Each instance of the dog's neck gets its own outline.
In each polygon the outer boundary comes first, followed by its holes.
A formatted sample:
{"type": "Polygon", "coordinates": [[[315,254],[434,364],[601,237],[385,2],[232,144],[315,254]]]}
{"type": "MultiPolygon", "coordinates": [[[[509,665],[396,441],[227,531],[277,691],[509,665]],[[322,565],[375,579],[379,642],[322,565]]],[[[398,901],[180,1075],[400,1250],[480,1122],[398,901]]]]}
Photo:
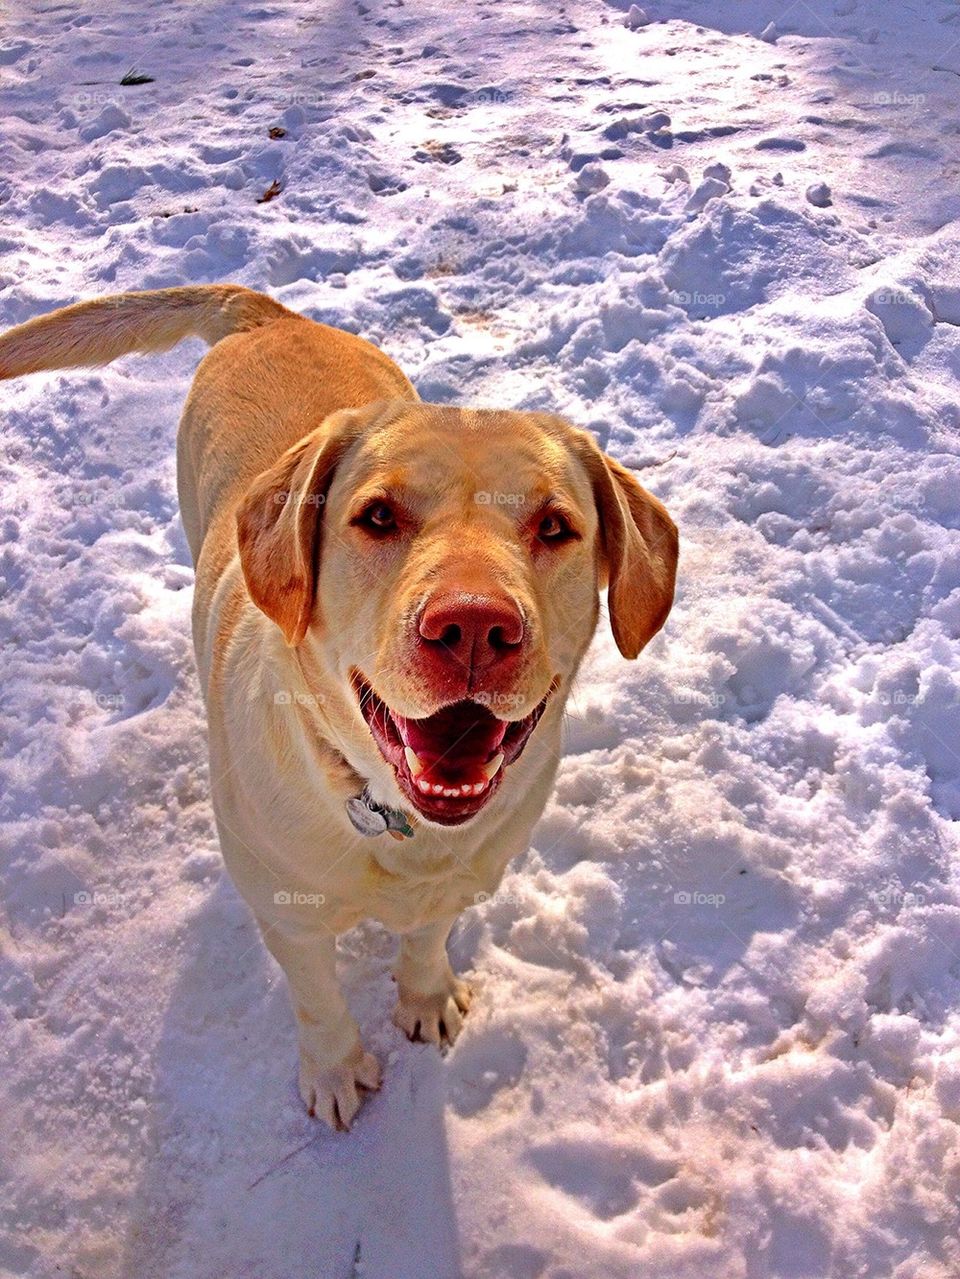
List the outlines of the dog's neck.
{"type": "Polygon", "coordinates": [[[286,652],[292,657],[302,685],[299,704],[305,712],[314,742],[321,751],[334,764],[338,776],[351,778],[350,794],[344,800],[347,817],[358,833],[370,837],[387,834],[399,840],[413,837],[417,823],[415,816],[404,808],[396,808],[375,800],[370,791],[370,778],[350,761],[342,746],[331,740],[331,733],[323,729],[329,726],[329,717],[319,713],[326,700],[324,689],[330,683],[324,676],[322,665],[306,643],[286,652]]]}

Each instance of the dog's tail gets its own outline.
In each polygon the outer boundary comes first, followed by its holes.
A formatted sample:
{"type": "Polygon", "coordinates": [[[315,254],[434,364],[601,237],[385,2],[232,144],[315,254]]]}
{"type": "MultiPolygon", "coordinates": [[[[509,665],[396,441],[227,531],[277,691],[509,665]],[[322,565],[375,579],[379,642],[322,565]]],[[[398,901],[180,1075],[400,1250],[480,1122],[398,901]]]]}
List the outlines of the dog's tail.
{"type": "Polygon", "coordinates": [[[129,352],[163,352],[188,336],[199,336],[211,345],[232,333],[246,331],[281,318],[297,318],[295,313],[266,296],[237,285],[201,285],[120,294],[80,303],[35,318],[0,335],[0,381],[34,372],[71,367],[103,365],[129,352]]]}

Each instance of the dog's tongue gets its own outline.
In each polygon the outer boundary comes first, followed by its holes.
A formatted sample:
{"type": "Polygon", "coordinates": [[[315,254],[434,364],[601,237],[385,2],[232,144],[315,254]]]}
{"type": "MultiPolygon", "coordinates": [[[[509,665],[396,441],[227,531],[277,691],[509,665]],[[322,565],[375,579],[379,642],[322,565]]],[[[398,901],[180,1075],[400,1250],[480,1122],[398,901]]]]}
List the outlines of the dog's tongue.
{"type": "Polygon", "coordinates": [[[474,702],[462,701],[446,707],[426,719],[409,719],[396,715],[392,716],[404,743],[412,749],[426,765],[442,762],[445,769],[453,772],[466,765],[486,762],[498,749],[507,731],[508,722],[495,717],[485,708],[474,702]]]}

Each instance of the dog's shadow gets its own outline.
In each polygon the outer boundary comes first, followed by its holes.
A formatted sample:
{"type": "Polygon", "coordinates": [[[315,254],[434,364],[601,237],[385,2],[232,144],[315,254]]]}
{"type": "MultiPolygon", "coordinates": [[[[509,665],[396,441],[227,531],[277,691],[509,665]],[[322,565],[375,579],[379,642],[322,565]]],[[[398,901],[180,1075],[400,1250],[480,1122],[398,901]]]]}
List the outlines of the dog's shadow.
{"type": "Polygon", "coordinates": [[[368,1046],[385,1065],[382,1090],[367,1100],[350,1134],[334,1134],[307,1117],[297,1094],[295,1032],[281,973],[264,949],[251,916],[225,877],[180,932],[180,978],[170,1002],[156,1052],[146,1159],[125,1244],[122,1273],[131,1279],[157,1275],[186,1279],[300,1279],[307,1274],[337,1279],[363,1274],[368,1279],[454,1279],[459,1275],[458,1242],[444,1126],[444,1065],[433,1047],[409,1044],[389,1022],[394,987],[388,977],[391,940],[374,928],[350,937],[350,953],[341,959],[341,979],[368,1046]]]}

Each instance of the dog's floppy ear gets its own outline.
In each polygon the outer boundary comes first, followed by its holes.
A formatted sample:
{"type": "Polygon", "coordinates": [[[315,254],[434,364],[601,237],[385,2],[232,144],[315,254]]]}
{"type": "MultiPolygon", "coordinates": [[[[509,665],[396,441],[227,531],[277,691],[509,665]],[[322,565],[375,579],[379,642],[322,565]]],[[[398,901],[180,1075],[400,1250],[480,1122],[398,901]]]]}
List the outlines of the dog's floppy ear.
{"type": "Polygon", "coordinates": [[[591,479],[600,523],[601,548],[608,586],[608,609],[614,638],[623,656],[633,660],[665,623],[673,602],[678,554],[678,530],[662,503],[639,484],[631,472],[601,451],[592,438],[581,432],[581,455],[591,479]]]}
{"type": "Polygon", "coordinates": [[[238,549],[242,570],[252,601],[282,629],[288,645],[297,646],[304,638],[313,610],[316,585],[317,559],[322,529],[322,512],[336,466],[350,445],[359,437],[366,415],[362,411],[348,410],[333,414],[319,427],[282,454],[275,464],[255,479],[237,510],[238,549]]]}

